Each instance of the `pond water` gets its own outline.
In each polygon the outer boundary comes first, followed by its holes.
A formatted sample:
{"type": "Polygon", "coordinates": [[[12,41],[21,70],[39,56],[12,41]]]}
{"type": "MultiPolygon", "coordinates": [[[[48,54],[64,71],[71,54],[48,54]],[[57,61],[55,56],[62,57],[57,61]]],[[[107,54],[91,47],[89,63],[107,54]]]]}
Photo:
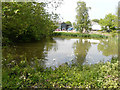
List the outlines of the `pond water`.
{"type": "Polygon", "coordinates": [[[118,55],[118,41],[116,38],[104,39],[96,39],[82,38],[58,37],[53,37],[52,39],[39,41],[40,42],[28,43],[19,43],[13,47],[10,47],[6,49],[3,49],[3,57],[6,57],[9,53],[13,55],[16,59],[17,58],[22,55],[26,55],[27,58],[30,63],[34,63],[34,61],[32,59],[36,57],[40,60],[40,63],[42,63],[47,67],[54,66],[58,67],[58,66],[67,62],[69,64],[71,64],[73,62],[83,64],[81,65],[88,64],[95,64],[101,61],[106,62],[106,61],[110,61],[112,57],[117,57],[118,55]]]}

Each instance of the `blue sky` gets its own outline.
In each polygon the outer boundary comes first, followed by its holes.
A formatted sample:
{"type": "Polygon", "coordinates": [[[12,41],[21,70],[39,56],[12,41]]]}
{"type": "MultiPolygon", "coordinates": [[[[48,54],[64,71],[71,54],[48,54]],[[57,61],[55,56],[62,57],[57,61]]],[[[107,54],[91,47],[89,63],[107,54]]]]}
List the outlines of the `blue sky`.
{"type": "MultiPolygon", "coordinates": [[[[113,13],[111,14],[116,14],[117,10],[118,3],[120,0],[83,0],[81,1],[85,1],[88,7],[91,7],[91,10],[89,12],[90,19],[97,19],[104,18],[106,14],[113,13]]],[[[74,22],[75,20],[76,13],[75,9],[77,6],[77,1],[79,0],[64,0],[63,4],[58,8],[56,12],[62,15],[60,16],[64,18],[63,19],[62,21],[69,21],[74,22]]]]}

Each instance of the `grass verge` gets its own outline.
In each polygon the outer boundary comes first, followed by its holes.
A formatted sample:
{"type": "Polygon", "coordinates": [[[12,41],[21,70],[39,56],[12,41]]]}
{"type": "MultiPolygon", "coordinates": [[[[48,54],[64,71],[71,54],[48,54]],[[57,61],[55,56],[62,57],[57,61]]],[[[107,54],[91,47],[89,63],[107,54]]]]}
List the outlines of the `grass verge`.
{"type": "Polygon", "coordinates": [[[66,36],[79,37],[84,37],[97,38],[108,38],[108,36],[96,34],[87,34],[77,33],[65,32],[55,32],[54,31],[53,36],[66,36]]]}

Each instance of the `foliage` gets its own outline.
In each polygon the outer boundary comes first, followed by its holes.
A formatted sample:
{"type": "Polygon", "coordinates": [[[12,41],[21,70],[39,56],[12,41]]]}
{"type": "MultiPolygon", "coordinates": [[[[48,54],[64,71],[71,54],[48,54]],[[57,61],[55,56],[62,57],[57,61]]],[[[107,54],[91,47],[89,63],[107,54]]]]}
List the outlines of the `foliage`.
{"type": "Polygon", "coordinates": [[[70,21],[66,21],[65,23],[70,25],[71,27],[72,25],[72,23],[70,21]]]}
{"type": "Polygon", "coordinates": [[[45,3],[41,2],[42,3],[32,2],[3,2],[2,5],[2,23],[3,41],[4,41],[3,44],[7,43],[8,42],[15,42],[19,41],[24,42],[28,42],[34,40],[39,40],[44,37],[44,38],[51,35],[54,29],[56,28],[55,24],[56,16],[58,19],[57,14],[52,13],[51,15],[46,9],[46,6],[49,4],[45,3]]]}
{"type": "Polygon", "coordinates": [[[84,37],[97,38],[108,38],[108,36],[101,35],[95,34],[85,34],[77,33],[73,33],[67,32],[69,33],[63,32],[55,32],[54,31],[53,36],[67,36],[80,37],[84,37]]]}
{"type": "Polygon", "coordinates": [[[91,21],[99,23],[99,19],[94,19],[91,21]]]}
{"type": "Polygon", "coordinates": [[[83,32],[84,29],[87,33],[89,29],[90,31],[90,26],[91,26],[89,18],[88,9],[89,11],[90,7],[86,7],[86,3],[82,1],[78,1],[77,4],[77,8],[76,9],[77,13],[76,17],[78,30],[81,32],[83,32]]]}
{"type": "Polygon", "coordinates": [[[118,79],[118,60],[117,58],[113,58],[111,61],[111,64],[110,62],[102,63],[103,62],[96,64],[89,66],[91,65],[81,65],[74,63],[70,65],[66,64],[61,65],[57,68],[53,69],[51,67],[49,68],[44,68],[38,63],[40,59],[34,58],[34,66],[29,65],[26,57],[21,57],[21,61],[18,63],[15,62],[17,61],[11,61],[12,60],[12,56],[11,58],[10,54],[8,59],[3,59],[4,63],[3,64],[3,74],[2,78],[3,82],[3,88],[116,88],[120,87],[118,79]],[[9,62],[10,59],[11,62],[9,62]]]}
{"type": "Polygon", "coordinates": [[[78,32],[78,27],[76,23],[74,22],[73,21],[73,26],[78,32]]]}
{"type": "Polygon", "coordinates": [[[117,26],[117,21],[118,23],[117,18],[117,16],[110,13],[111,14],[106,15],[104,19],[100,19],[100,21],[99,22],[102,27],[103,30],[109,30],[107,29],[111,30],[115,30],[117,26]]]}

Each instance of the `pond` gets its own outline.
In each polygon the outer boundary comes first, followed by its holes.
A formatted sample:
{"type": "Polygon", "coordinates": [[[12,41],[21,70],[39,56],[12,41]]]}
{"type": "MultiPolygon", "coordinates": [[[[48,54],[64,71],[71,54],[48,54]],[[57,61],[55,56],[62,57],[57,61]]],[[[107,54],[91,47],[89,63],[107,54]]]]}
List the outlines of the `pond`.
{"type": "Polygon", "coordinates": [[[39,59],[40,63],[44,64],[47,67],[53,66],[58,67],[58,66],[67,62],[69,64],[73,63],[71,62],[78,63],[79,63],[83,65],[86,64],[95,64],[100,62],[101,61],[103,62],[110,61],[112,57],[117,57],[118,55],[118,41],[116,38],[100,39],[81,38],[65,37],[53,37],[52,39],[39,41],[40,42],[28,43],[19,43],[12,47],[11,47],[4,49],[3,50],[3,57],[6,58],[6,57],[10,52],[16,61],[18,57],[22,55],[25,55],[30,63],[34,63],[33,57],[34,59],[35,57],[39,59]]]}

